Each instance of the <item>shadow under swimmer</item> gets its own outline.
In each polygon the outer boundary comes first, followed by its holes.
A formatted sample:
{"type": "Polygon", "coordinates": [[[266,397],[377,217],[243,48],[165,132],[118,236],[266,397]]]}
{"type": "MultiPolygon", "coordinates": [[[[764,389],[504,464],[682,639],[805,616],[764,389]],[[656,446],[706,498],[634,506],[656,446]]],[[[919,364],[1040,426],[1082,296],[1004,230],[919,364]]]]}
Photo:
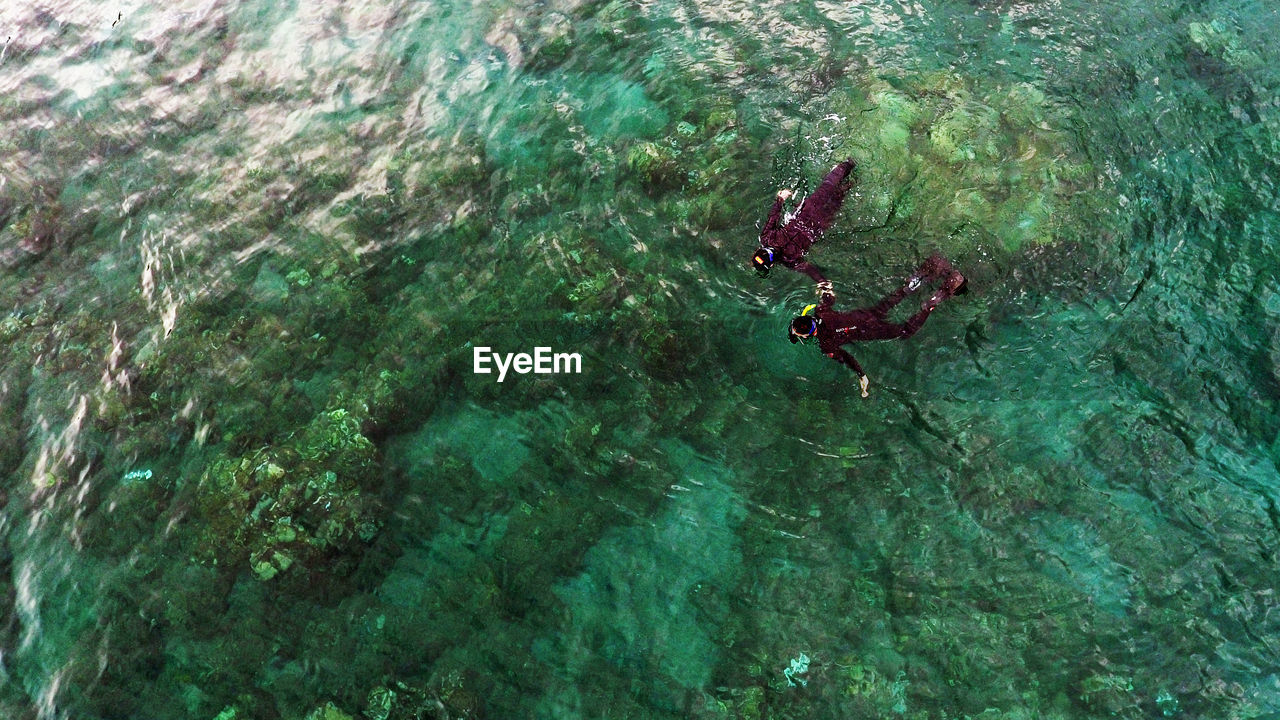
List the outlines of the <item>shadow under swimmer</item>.
{"type": "Polygon", "coordinates": [[[491,374],[496,369],[498,375],[497,382],[503,382],[507,373],[512,370],[519,374],[580,374],[582,370],[582,361],[580,353],[565,353],[553,352],[551,348],[542,346],[535,347],[533,353],[494,353],[488,346],[478,346],[473,348],[473,373],[478,374],[491,374]]]}

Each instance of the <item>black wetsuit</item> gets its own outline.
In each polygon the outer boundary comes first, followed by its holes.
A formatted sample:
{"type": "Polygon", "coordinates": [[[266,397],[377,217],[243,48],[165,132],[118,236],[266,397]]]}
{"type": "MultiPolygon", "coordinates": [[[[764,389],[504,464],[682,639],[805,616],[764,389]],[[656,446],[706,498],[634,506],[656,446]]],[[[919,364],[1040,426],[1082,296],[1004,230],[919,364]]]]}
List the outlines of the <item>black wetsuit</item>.
{"type": "Polygon", "coordinates": [[[874,340],[889,340],[909,337],[917,332],[940,302],[953,296],[964,285],[964,278],[941,256],[935,255],[928,258],[902,286],[871,307],[839,312],[834,310],[835,295],[829,282],[821,281],[819,288],[821,299],[813,315],[818,321],[816,332],[819,347],[824,354],[848,366],[862,379],[866,374],[855,358],[841,347],[846,343],[874,340]],[[905,298],[918,290],[930,279],[940,279],[944,284],[923,305],[921,310],[902,323],[890,323],[887,318],[889,312],[905,298]]]}
{"type": "Polygon", "coordinates": [[[803,200],[796,215],[785,225],[780,225],[785,200],[777,196],[760,236],[761,247],[773,249],[775,262],[805,274],[819,282],[825,280],[818,268],[804,259],[805,254],[816,240],[832,223],[852,183],[850,176],[856,165],[851,158],[835,166],[825,177],[818,188],[803,200]]]}

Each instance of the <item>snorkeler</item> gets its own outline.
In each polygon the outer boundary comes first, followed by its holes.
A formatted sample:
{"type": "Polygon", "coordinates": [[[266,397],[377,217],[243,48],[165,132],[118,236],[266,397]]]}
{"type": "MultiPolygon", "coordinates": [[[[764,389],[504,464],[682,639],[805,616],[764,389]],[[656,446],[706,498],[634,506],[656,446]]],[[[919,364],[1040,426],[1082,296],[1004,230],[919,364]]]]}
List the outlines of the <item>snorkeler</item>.
{"type": "Polygon", "coordinates": [[[813,243],[832,223],[851,185],[849,177],[855,166],[853,159],[847,159],[836,165],[826,176],[817,190],[803,199],[794,217],[785,225],[781,225],[784,202],[794,193],[786,189],[778,191],[774,204],[759,238],[761,247],[753,256],[752,265],[763,278],[773,264],[778,263],[807,275],[819,283],[825,280],[818,268],[803,258],[813,243]]]}
{"type": "Polygon", "coordinates": [[[856,359],[840,346],[849,342],[906,338],[916,333],[942,301],[966,291],[966,279],[939,255],[933,254],[899,288],[872,307],[840,312],[833,310],[835,298],[831,283],[825,280],[819,282],[820,304],[807,306],[799,317],[794,318],[789,327],[789,338],[792,344],[816,337],[821,351],[829,357],[848,366],[858,375],[862,397],[868,397],[868,378],[856,359]],[[941,287],[922,304],[922,309],[902,323],[890,323],[887,318],[889,312],[904,299],[921,288],[926,280],[942,280],[941,287]]]}

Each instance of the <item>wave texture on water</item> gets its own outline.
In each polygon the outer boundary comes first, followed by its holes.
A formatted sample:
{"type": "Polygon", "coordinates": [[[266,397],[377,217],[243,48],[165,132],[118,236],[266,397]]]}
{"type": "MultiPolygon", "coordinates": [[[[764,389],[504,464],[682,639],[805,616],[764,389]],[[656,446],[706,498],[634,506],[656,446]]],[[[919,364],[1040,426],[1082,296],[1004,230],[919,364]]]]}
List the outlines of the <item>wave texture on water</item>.
{"type": "Polygon", "coordinates": [[[0,716],[19,718],[342,718],[1263,717],[1280,712],[1275,616],[1280,369],[1280,115],[1276,8],[1246,0],[1148,6],[1069,2],[594,2],[183,2],[97,4],[67,0],[0,7],[0,538],[0,716]],[[842,308],[876,301],[936,249],[967,274],[971,293],[945,303],[910,341],[858,345],[873,393],[865,402],[848,370],[784,338],[788,321],[814,298],[806,279],[780,269],[762,281],[746,265],[776,190],[805,192],[845,156],[858,161],[857,185],[811,257],[831,277],[842,308]],[[582,374],[492,376],[472,372],[476,345],[512,354],[543,346],[582,355],[582,374]]]}

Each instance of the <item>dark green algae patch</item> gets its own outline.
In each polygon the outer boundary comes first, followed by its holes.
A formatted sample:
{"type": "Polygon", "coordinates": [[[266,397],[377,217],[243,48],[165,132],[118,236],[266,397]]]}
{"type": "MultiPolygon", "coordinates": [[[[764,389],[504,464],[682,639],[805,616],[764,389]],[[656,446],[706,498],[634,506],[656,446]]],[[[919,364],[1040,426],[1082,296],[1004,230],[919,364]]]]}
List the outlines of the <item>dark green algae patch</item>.
{"type": "MultiPolygon", "coordinates": [[[[153,64],[99,105],[72,105],[87,118],[36,131],[35,119],[70,117],[65,95],[3,108],[20,167],[0,195],[4,343],[0,464],[7,476],[6,684],[0,709],[23,718],[52,686],[57,707],[78,717],[308,718],[527,717],[1041,717],[1260,716],[1270,705],[1221,653],[1224,646],[1261,668],[1268,654],[1229,618],[1251,617],[1268,575],[1252,565],[1274,523],[1249,485],[1214,482],[1248,450],[1200,439],[1186,418],[1212,404],[1168,411],[1159,401],[1188,393],[1185,376],[1143,358],[1139,345],[1170,343],[1177,333],[1156,320],[1109,348],[1088,345],[1088,327],[1137,297],[1111,239],[1128,231],[1100,197],[1118,188],[1081,143],[1079,112],[1041,84],[937,68],[869,69],[843,46],[764,52],[750,32],[716,52],[663,44],[669,20],[656,10],[610,2],[519,13],[483,9],[409,16],[372,63],[372,76],[277,142],[256,138],[247,118],[281,117],[328,85],[275,84],[243,71],[215,85],[228,31],[252,35],[248,12],[226,10],[168,48],[127,47],[153,64]],[[846,154],[860,160],[859,189],[813,257],[835,277],[843,303],[873,300],[930,250],[942,249],[974,278],[974,294],[943,309],[912,344],[867,348],[875,399],[861,404],[843,368],[783,343],[785,320],[811,298],[803,282],[780,271],[761,284],[744,264],[775,189],[812,183],[846,154]],[[473,344],[510,351],[542,345],[583,353],[583,376],[494,379],[470,372],[473,344]],[[1080,381],[1044,349],[1027,368],[998,347],[1043,344],[1024,293],[1106,380],[1080,381]],[[115,104],[167,76],[184,100],[181,116],[166,120],[115,104]],[[459,53],[424,92],[431,53],[409,40],[462,28],[459,53]],[[1155,509],[1169,501],[1204,520],[1183,524],[1155,509]],[[811,660],[794,684],[783,671],[803,654],[811,660]],[[1208,517],[1231,529],[1206,538],[1208,517]],[[1133,428],[1116,402],[1145,418],[1133,428]],[[198,55],[205,75],[180,72],[198,55]]],[[[1239,60],[1223,29],[1189,28],[1187,51],[1239,60]]]]}

